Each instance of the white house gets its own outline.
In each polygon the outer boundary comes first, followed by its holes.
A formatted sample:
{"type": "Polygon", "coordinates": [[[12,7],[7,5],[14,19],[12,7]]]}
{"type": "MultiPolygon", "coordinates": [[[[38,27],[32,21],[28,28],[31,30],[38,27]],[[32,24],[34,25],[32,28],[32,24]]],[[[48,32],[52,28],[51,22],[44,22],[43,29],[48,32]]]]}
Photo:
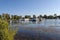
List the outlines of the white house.
{"type": "Polygon", "coordinates": [[[24,20],[25,22],[29,22],[29,18],[25,18],[24,20]]]}

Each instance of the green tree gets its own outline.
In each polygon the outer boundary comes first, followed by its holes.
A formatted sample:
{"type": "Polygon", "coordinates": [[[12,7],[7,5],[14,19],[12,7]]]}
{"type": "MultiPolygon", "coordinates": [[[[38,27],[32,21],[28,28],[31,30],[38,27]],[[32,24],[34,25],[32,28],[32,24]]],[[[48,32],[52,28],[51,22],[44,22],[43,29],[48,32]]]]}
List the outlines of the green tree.
{"type": "Polygon", "coordinates": [[[7,12],[6,15],[4,12],[2,15],[2,19],[7,21],[9,24],[10,20],[10,16],[7,12]]]}
{"type": "Polygon", "coordinates": [[[10,16],[7,12],[7,14],[2,14],[3,19],[8,20],[10,20],[10,16]]]}
{"type": "Polygon", "coordinates": [[[44,15],[43,18],[47,19],[47,15],[44,15]]]}
{"type": "Polygon", "coordinates": [[[47,16],[47,19],[51,19],[55,18],[51,15],[47,16]]]}
{"type": "Polygon", "coordinates": [[[29,18],[30,20],[31,16],[29,15],[25,15],[25,18],[29,18]]]}
{"type": "Polygon", "coordinates": [[[20,20],[18,19],[22,18],[22,16],[14,15],[12,15],[11,18],[13,20],[20,20]]]}
{"type": "Polygon", "coordinates": [[[33,15],[33,18],[36,18],[36,15],[33,15]]]}
{"type": "Polygon", "coordinates": [[[60,15],[56,16],[60,19],[60,15]]]}
{"type": "Polygon", "coordinates": [[[57,14],[54,14],[54,18],[56,19],[57,18],[57,14]]]}
{"type": "Polygon", "coordinates": [[[39,15],[38,17],[39,21],[41,21],[42,15],[39,15]]]}
{"type": "Polygon", "coordinates": [[[18,23],[20,21],[18,20],[22,18],[22,16],[14,15],[13,15],[11,17],[12,23],[18,23]]]}
{"type": "Polygon", "coordinates": [[[39,14],[38,18],[42,18],[44,16],[40,15],[39,14]]]}
{"type": "Polygon", "coordinates": [[[0,15],[0,19],[2,19],[2,15],[0,15]]]}

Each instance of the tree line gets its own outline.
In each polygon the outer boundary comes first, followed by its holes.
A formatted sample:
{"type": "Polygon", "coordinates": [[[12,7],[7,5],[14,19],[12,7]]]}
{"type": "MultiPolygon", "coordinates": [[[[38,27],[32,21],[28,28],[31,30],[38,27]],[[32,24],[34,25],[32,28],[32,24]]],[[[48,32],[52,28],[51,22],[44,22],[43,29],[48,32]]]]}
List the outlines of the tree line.
{"type": "Polygon", "coordinates": [[[16,15],[11,15],[7,13],[5,14],[4,12],[1,16],[0,14],[0,19],[7,20],[7,21],[10,20],[18,20],[22,18],[22,19],[26,18],[30,18],[28,19],[33,18],[41,18],[50,19],[54,19],[59,18],[60,20],[60,15],[57,16],[57,14],[46,16],[48,15],[42,15],[44,16],[40,15],[39,16],[33,15],[33,17],[30,16],[32,15],[25,15],[24,17],[16,15]]]}
{"type": "Polygon", "coordinates": [[[9,22],[11,20],[16,20],[28,18],[29,19],[34,18],[38,18],[38,19],[42,18],[49,19],[54,19],[59,18],[60,20],[60,15],[57,16],[57,14],[51,15],[47,16],[49,15],[42,15],[44,16],[40,15],[39,16],[33,15],[31,18],[31,15],[25,15],[24,17],[16,15],[11,15],[7,13],[2,13],[4,14],[0,15],[0,19],[1,19],[5,20],[9,22]]]}

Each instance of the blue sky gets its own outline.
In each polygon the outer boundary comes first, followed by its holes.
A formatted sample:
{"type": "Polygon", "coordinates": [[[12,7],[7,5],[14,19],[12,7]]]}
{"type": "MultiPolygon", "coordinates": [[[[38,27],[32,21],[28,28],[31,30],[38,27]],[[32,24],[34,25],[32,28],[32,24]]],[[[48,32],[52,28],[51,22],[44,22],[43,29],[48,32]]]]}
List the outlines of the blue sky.
{"type": "Polygon", "coordinates": [[[47,15],[51,15],[55,14],[55,13],[59,15],[60,13],[60,0],[0,0],[0,14],[4,13],[8,13],[12,15],[24,15],[22,16],[27,15],[31,15],[35,14],[36,15],[41,15],[39,14],[43,15],[46,14],[47,15]]]}

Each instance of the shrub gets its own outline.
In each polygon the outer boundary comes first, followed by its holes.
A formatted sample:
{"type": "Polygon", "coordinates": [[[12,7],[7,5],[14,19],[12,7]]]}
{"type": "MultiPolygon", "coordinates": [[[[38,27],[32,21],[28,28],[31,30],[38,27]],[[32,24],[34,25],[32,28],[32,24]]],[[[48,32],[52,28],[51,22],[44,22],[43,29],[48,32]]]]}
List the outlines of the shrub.
{"type": "Polygon", "coordinates": [[[0,19],[0,40],[13,40],[13,37],[15,33],[15,31],[9,31],[9,26],[7,22],[3,20],[0,19]]]}

